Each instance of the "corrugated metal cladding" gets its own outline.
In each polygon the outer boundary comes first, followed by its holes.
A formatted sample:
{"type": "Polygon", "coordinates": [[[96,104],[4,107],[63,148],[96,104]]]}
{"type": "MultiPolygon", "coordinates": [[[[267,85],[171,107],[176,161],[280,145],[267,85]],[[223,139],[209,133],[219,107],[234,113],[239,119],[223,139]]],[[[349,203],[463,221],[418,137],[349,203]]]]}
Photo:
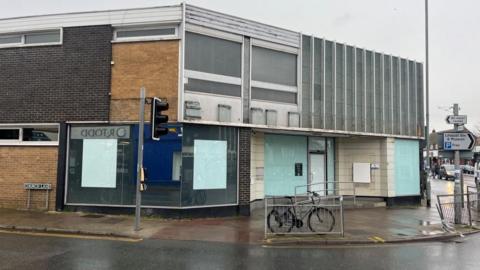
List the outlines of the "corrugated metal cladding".
{"type": "Polygon", "coordinates": [[[65,27],[87,26],[100,25],[111,25],[115,26],[119,25],[138,24],[149,24],[173,22],[180,22],[182,19],[182,8],[179,4],[175,6],[169,6],[149,8],[145,8],[122,10],[117,10],[93,12],[84,12],[36,16],[15,18],[0,19],[0,33],[27,31],[42,29],[65,27]]]}
{"type": "Polygon", "coordinates": [[[187,24],[192,24],[202,26],[227,32],[233,33],[263,40],[273,42],[298,48],[300,47],[300,33],[272,26],[229,15],[190,5],[186,5],[186,11],[185,18],[187,24]]]}
{"type": "Polygon", "coordinates": [[[318,129],[330,129],[335,130],[423,137],[424,116],[423,99],[423,64],[409,60],[338,43],[309,36],[303,36],[302,49],[302,127],[312,127],[318,129]]]}

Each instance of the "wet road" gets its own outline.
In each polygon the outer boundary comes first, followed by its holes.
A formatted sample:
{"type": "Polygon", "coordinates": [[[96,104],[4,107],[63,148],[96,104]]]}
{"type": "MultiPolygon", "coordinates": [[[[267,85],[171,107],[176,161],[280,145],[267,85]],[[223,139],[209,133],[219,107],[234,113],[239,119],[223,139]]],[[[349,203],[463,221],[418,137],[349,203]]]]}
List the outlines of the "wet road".
{"type": "Polygon", "coordinates": [[[133,243],[120,241],[83,239],[9,234],[0,234],[0,269],[164,269],[323,269],[463,269],[480,269],[480,260],[477,255],[480,248],[480,236],[472,236],[460,242],[431,243],[351,247],[320,248],[316,247],[302,248],[295,247],[279,248],[194,241],[168,241],[152,240],[133,243]]]}
{"type": "MultiPolygon", "coordinates": [[[[431,178],[432,198],[436,198],[435,195],[448,194],[453,194],[454,192],[454,181],[450,180],[432,179],[431,178]]],[[[467,186],[475,186],[474,176],[472,175],[464,174],[464,192],[467,192],[467,186]]]]}

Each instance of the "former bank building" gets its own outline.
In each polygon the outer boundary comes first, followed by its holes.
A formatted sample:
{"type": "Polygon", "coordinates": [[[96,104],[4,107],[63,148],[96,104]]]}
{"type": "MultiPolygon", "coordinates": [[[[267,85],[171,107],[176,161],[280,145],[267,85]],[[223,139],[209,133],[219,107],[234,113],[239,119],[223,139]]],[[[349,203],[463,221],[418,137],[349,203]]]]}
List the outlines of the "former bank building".
{"type": "MultiPolygon", "coordinates": [[[[339,191],[346,195],[353,190],[357,196],[381,198],[389,205],[418,203],[420,199],[420,143],[424,137],[423,64],[406,58],[382,53],[249,20],[190,5],[33,16],[0,20],[0,190],[0,207],[26,208],[27,194],[24,183],[50,183],[49,210],[120,212],[134,211],[139,112],[139,89],[144,85],[148,97],[158,97],[169,102],[169,134],[157,141],[151,140],[149,122],[145,128],[144,166],[148,170],[147,189],[142,195],[144,208],[155,213],[177,216],[248,215],[252,207],[267,195],[293,195],[296,186],[315,184],[325,193],[339,191]]],[[[45,207],[44,193],[32,190],[30,208],[45,207]]],[[[146,105],[146,120],[150,110],[146,105]]]]}

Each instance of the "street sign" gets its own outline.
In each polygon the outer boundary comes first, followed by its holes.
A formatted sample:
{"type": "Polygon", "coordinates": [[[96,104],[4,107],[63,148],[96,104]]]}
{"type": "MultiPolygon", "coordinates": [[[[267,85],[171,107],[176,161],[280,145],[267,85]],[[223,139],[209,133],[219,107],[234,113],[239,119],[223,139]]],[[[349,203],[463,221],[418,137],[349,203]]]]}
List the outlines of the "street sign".
{"type": "Polygon", "coordinates": [[[444,150],[472,150],[475,143],[475,139],[473,135],[469,133],[445,133],[443,134],[444,138],[444,150]]]}
{"type": "Polygon", "coordinates": [[[467,115],[450,115],[446,117],[446,122],[449,124],[463,125],[467,123],[467,115]]]}

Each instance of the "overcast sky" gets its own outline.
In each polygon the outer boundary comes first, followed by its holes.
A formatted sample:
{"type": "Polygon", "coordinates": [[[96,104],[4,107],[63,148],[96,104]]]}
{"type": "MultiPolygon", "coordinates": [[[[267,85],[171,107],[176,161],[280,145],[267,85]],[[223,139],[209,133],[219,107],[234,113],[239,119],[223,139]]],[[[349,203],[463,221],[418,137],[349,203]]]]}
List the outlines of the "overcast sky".
{"type": "MultiPolygon", "coordinates": [[[[248,0],[189,0],[188,3],[242,17],[329,39],[404,57],[425,62],[424,27],[424,0],[248,0]]],[[[448,108],[455,102],[459,103],[461,108],[460,113],[468,115],[469,129],[480,124],[480,58],[480,17],[478,13],[480,2],[472,0],[449,1],[445,0],[430,0],[430,103],[431,127],[438,130],[449,128],[444,119],[448,112],[448,108]]],[[[77,1],[57,0],[0,0],[0,18],[56,13],[156,6],[180,3],[180,1],[168,0],[81,0],[77,1]]]]}

